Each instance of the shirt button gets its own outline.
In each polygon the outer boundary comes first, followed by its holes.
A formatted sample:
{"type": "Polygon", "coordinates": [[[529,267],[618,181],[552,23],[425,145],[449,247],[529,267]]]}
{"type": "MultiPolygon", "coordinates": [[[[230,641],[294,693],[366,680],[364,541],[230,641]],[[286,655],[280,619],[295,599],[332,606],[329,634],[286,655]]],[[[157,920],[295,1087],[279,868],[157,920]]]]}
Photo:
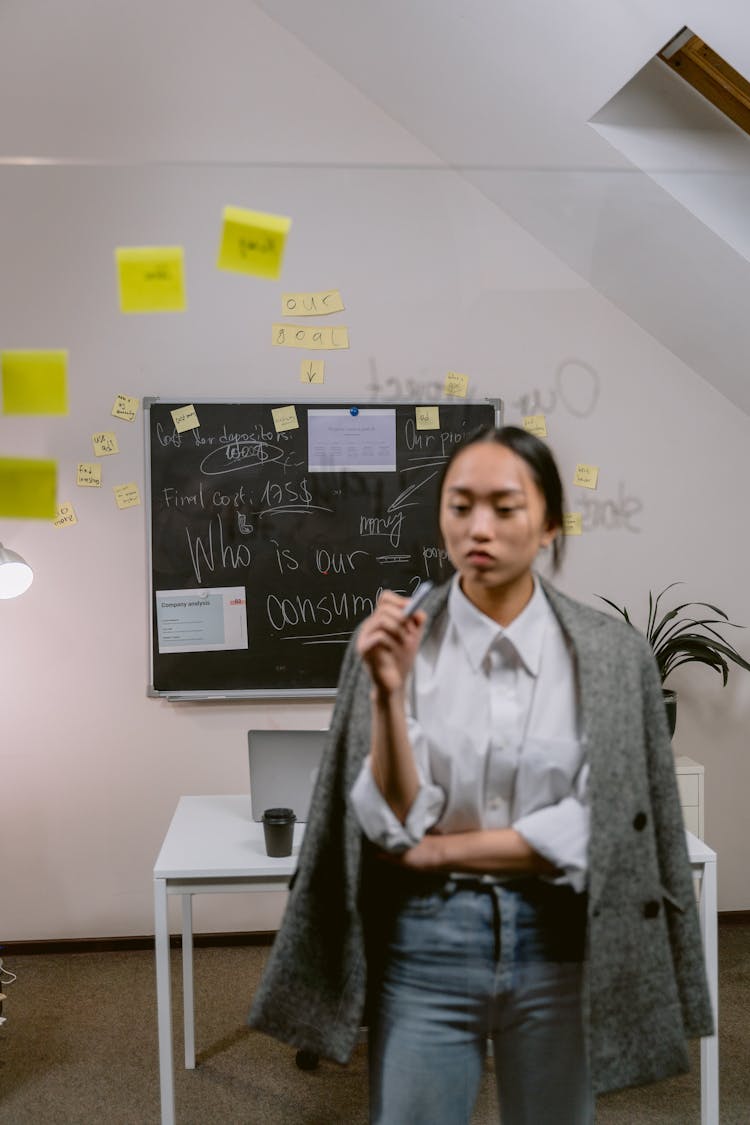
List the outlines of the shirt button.
{"type": "Polygon", "coordinates": [[[633,821],[633,826],[635,830],[639,831],[643,830],[646,825],[647,821],[647,817],[645,813],[641,811],[637,813],[633,821]]]}
{"type": "Polygon", "coordinates": [[[660,903],[654,899],[645,903],[643,907],[643,914],[645,918],[649,919],[657,917],[660,911],[660,903]]]}

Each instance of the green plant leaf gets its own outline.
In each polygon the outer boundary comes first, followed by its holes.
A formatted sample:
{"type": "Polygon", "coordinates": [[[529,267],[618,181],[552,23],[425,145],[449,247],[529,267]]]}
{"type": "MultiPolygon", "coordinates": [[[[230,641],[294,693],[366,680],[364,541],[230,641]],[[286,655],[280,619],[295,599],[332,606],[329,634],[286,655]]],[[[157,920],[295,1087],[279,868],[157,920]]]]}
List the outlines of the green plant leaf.
{"type": "MultiPolygon", "coordinates": [[[[750,665],[728,641],[719,630],[726,626],[732,628],[745,628],[730,621],[727,614],[717,606],[704,602],[685,602],[659,615],[661,600],[671,589],[684,583],[674,582],[665,587],[656,597],[649,591],[646,636],[652,648],[660,673],[662,684],[675,669],[690,662],[702,663],[713,669],[722,676],[723,684],[727,683],[730,662],[750,672],[750,665]],[[680,617],[685,611],[698,608],[718,616],[696,616],[680,617]]],[[[596,595],[628,622],[632,624],[626,607],[621,607],[602,595],[596,595]]]]}
{"type": "Polygon", "coordinates": [[[712,668],[722,676],[723,686],[727,683],[729,669],[725,661],[720,658],[713,659],[709,657],[704,658],[696,655],[688,654],[679,659],[675,660],[671,665],[667,674],[671,674],[674,670],[684,664],[691,663],[702,663],[712,668]]]}
{"type": "MultiPolygon", "coordinates": [[[[671,589],[678,585],[684,584],[681,580],[670,584],[662,590],[655,600],[653,611],[653,619],[656,620],[658,611],[658,607],[662,597],[671,589]]],[[[648,627],[646,635],[650,638],[651,631],[648,627]]],[[[650,591],[648,596],[651,596],[650,591]]]]}
{"type": "Polygon", "coordinates": [[[725,622],[729,624],[727,616],[724,612],[708,603],[698,602],[688,602],[680,605],[665,614],[661,621],[652,634],[648,634],[650,642],[655,645],[665,626],[669,621],[674,619],[678,613],[693,606],[700,606],[720,615],[725,622]]]}
{"type": "Polygon", "coordinates": [[[723,642],[725,639],[721,633],[711,627],[712,624],[719,624],[739,628],[743,626],[734,625],[730,622],[714,618],[697,619],[693,618],[688,618],[682,621],[676,622],[668,628],[660,638],[656,647],[660,647],[671,642],[690,629],[698,626],[702,627],[714,637],[723,642]]]}
{"type": "Polygon", "coordinates": [[[602,600],[612,608],[616,610],[625,620],[628,624],[632,624],[629,617],[628,612],[626,607],[621,607],[617,605],[612,601],[602,595],[594,595],[602,600]]]}
{"type": "Polygon", "coordinates": [[[721,654],[716,651],[713,643],[707,643],[705,639],[699,635],[685,635],[675,645],[663,650],[663,662],[665,678],[680,663],[692,660],[711,665],[715,670],[723,673],[726,667],[726,663],[721,654]]]}

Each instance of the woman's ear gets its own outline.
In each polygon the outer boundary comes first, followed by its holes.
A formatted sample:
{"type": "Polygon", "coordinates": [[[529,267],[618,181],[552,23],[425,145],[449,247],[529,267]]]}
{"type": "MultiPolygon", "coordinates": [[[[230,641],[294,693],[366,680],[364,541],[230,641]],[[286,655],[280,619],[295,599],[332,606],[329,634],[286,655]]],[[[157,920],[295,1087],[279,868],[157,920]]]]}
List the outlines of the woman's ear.
{"type": "Polygon", "coordinates": [[[542,534],[540,541],[542,547],[546,548],[550,546],[554,540],[561,532],[561,527],[557,525],[548,524],[542,534]]]}

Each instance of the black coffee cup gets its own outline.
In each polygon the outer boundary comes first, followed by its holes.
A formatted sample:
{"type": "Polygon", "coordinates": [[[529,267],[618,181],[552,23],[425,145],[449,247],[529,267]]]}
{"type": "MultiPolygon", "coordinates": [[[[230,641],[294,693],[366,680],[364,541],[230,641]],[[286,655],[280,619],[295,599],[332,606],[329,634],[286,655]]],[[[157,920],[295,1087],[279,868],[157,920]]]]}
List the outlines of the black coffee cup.
{"type": "Polygon", "coordinates": [[[297,817],[291,808],[272,808],[264,811],[263,816],[263,823],[266,851],[268,856],[275,857],[283,857],[292,855],[294,825],[297,817]]]}

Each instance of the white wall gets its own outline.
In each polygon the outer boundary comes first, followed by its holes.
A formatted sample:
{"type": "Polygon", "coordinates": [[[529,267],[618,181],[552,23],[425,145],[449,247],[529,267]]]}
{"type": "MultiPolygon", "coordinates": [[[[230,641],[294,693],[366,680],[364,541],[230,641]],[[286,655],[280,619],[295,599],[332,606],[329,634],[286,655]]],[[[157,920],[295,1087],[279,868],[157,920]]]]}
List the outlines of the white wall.
{"type": "MultiPolygon", "coordinates": [[[[470,373],[472,396],[501,395],[509,421],[532,409],[538,389],[566,481],[579,459],[601,465],[597,518],[618,519],[603,503],[622,494],[641,504],[630,525],[571,539],[561,586],[589,601],[598,591],[634,607],[670,580],[685,579],[685,597],[718,602],[736,620],[750,620],[742,564],[750,539],[742,513],[750,458],[749,419],[607,302],[477,192],[323,64],[253,8],[227,0],[208,9],[198,3],[129,4],[127,24],[119,9],[78,0],[61,19],[50,5],[6,4],[0,26],[12,72],[25,51],[35,53],[35,89],[24,86],[17,115],[0,120],[1,152],[96,158],[87,166],[0,166],[0,347],[69,347],[71,409],[68,418],[0,418],[2,453],[57,458],[61,498],[74,501],[80,524],[62,531],[40,522],[0,520],[0,541],[24,555],[36,569],[35,583],[25,597],[1,604],[0,835],[0,941],[141,934],[152,931],[151,867],[179,794],[247,792],[245,732],[249,726],[324,725],[327,704],[172,704],[147,698],[146,535],[143,509],[117,511],[108,485],[143,478],[143,428],[113,421],[123,452],[105,462],[102,493],[74,487],[74,463],[90,457],[92,431],[107,427],[114,394],[314,397],[298,381],[298,356],[269,346],[282,291],[340,287],[346,301],[351,350],[328,357],[325,397],[428,399],[448,368],[470,373]],[[185,245],[189,307],[187,313],[123,318],[117,310],[113,247],[149,243],[185,245]],[[221,208],[228,203],[280,211],[294,217],[282,282],[268,282],[215,271],[221,208]],[[46,39],[31,35],[41,8],[47,12],[46,39]],[[85,44],[71,31],[82,22],[88,29],[85,44]]],[[[723,693],[704,668],[682,678],[676,749],[707,764],[707,838],[720,852],[720,907],[750,907],[747,846],[741,804],[750,776],[743,729],[750,709],[750,679],[736,673],[723,693]]],[[[271,928],[278,918],[283,896],[214,896],[197,902],[197,929],[271,928]]]]}

